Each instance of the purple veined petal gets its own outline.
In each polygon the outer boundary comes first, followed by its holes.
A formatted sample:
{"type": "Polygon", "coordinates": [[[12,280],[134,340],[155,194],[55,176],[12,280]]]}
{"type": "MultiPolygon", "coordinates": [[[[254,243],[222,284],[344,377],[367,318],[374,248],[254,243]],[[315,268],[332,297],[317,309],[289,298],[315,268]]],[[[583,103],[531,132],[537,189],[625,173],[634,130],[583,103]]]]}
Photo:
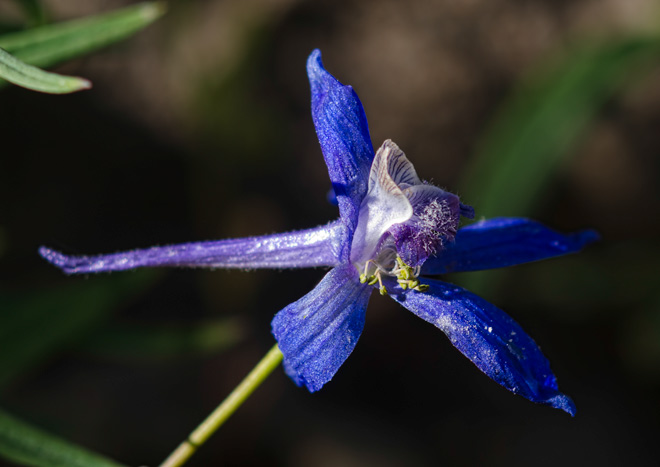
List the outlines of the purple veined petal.
{"type": "MultiPolygon", "coordinates": [[[[307,63],[307,70],[311,88],[312,114],[313,120],[341,214],[351,235],[357,224],[358,214],[361,201],[367,191],[369,172],[374,155],[366,117],[362,104],[351,86],[345,86],[324,69],[321,59],[321,52],[317,49],[310,54],[307,63]]],[[[348,242],[343,252],[342,260],[347,260],[350,247],[348,242]]]]}
{"type": "MultiPolygon", "coordinates": [[[[556,379],[551,370],[549,363],[536,344],[512,318],[493,305],[466,290],[448,283],[432,280],[421,281],[429,286],[428,291],[401,293],[392,297],[413,313],[442,330],[456,348],[468,358],[483,372],[505,388],[534,402],[545,404],[565,411],[573,416],[575,412],[575,406],[571,399],[558,391],[556,379]]],[[[389,287],[390,292],[397,289],[389,287]]]]}
{"type": "Polygon", "coordinates": [[[359,282],[358,274],[354,267],[349,264],[332,269],[311,292],[278,312],[272,322],[272,331],[284,356],[284,366],[287,373],[298,386],[306,386],[310,392],[317,391],[332,378],[353,350],[363,330],[365,318],[365,313],[372,287],[359,282]]]}
{"type": "Polygon", "coordinates": [[[495,218],[475,223],[459,230],[455,238],[455,242],[447,244],[445,248],[435,256],[428,258],[422,269],[422,274],[441,274],[451,272],[472,271],[510,266],[577,252],[600,237],[594,230],[586,230],[571,234],[562,234],[552,230],[537,222],[523,218],[495,218]]]}
{"type": "Polygon", "coordinates": [[[404,152],[392,140],[386,139],[376,153],[370,170],[369,189],[375,185],[394,185],[399,189],[403,189],[409,186],[418,185],[422,184],[413,165],[407,158],[404,152]]]}
{"type": "Polygon", "coordinates": [[[415,214],[407,222],[393,227],[390,231],[395,241],[398,253],[406,264],[415,267],[424,263],[428,257],[433,255],[445,245],[453,242],[457,231],[460,217],[460,204],[458,196],[429,184],[409,186],[404,191],[412,206],[415,214]]]}
{"type": "Polygon", "coordinates": [[[125,270],[143,267],[161,267],[166,266],[251,269],[258,268],[295,268],[337,265],[339,245],[344,241],[345,229],[340,220],[326,225],[311,229],[264,236],[189,243],[133,250],[116,253],[90,256],[69,256],[45,247],[40,247],[39,252],[42,257],[68,274],[92,273],[125,270]]]}

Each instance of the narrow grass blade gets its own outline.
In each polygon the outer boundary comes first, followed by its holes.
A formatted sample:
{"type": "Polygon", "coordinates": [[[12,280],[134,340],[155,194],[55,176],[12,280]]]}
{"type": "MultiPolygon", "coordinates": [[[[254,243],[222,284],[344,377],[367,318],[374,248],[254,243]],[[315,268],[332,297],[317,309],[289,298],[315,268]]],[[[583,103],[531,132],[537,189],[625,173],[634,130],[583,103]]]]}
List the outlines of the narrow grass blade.
{"type": "Polygon", "coordinates": [[[0,77],[12,83],[25,88],[37,91],[54,94],[65,94],[87,89],[91,88],[91,82],[83,78],[61,75],[54,73],[44,71],[34,66],[25,63],[0,48],[0,77]]]}
{"type": "Polygon", "coordinates": [[[660,62],[660,39],[656,37],[641,38],[637,37],[578,47],[558,61],[554,61],[536,72],[528,81],[515,92],[510,101],[504,106],[480,144],[478,151],[465,173],[461,192],[463,200],[475,206],[478,217],[525,215],[529,213],[549,181],[561,165],[571,154],[571,149],[602,106],[628,79],[638,75],[650,64],[660,62]]]}
{"type": "Polygon", "coordinates": [[[21,465],[45,467],[121,467],[121,464],[34,427],[0,409],[0,456],[21,465]]]}
{"type": "MultiPolygon", "coordinates": [[[[526,216],[532,214],[552,178],[573,153],[572,149],[604,103],[633,78],[639,76],[660,60],[660,37],[623,37],[603,43],[580,44],[559,59],[550,60],[527,79],[504,105],[485,135],[464,175],[461,192],[462,200],[475,206],[477,218],[504,216],[526,216]]],[[[475,292],[485,294],[491,292],[506,274],[506,270],[478,272],[455,277],[457,282],[475,292]]]]}
{"type": "Polygon", "coordinates": [[[100,48],[119,41],[146,27],[162,15],[165,11],[164,4],[159,2],[147,2],[106,13],[70,21],[38,27],[24,31],[7,34],[0,36],[0,47],[24,62],[39,67],[48,67],[66,60],[92,52],[100,48]]]}

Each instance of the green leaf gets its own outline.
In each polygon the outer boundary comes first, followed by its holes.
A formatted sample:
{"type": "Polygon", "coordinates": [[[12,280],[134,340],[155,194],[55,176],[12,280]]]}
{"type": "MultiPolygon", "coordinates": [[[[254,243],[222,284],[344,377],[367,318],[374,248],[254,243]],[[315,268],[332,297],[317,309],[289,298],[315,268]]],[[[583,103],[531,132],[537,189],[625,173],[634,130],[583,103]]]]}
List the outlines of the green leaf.
{"type": "Polygon", "coordinates": [[[1,410],[0,411],[0,456],[22,465],[45,467],[121,467],[121,464],[34,427],[1,410]]]}
{"type": "Polygon", "coordinates": [[[95,277],[85,280],[72,278],[68,284],[51,290],[41,290],[33,291],[28,294],[0,294],[0,389],[20,374],[51,357],[57,351],[67,347],[71,347],[85,340],[88,335],[101,327],[112,311],[150,286],[158,276],[157,271],[145,270],[108,277],[95,277]]]}
{"type": "Polygon", "coordinates": [[[59,94],[65,94],[91,88],[91,82],[82,78],[61,75],[44,71],[31,65],[26,64],[0,48],[0,78],[3,78],[12,83],[25,88],[46,93],[59,94]]]}
{"type": "Polygon", "coordinates": [[[164,4],[159,2],[146,2],[107,13],[76,20],[43,26],[24,31],[4,35],[0,37],[0,46],[22,61],[35,66],[48,67],[68,59],[88,53],[123,39],[142,29],[153,22],[165,12],[164,4]]]}
{"type": "Polygon", "coordinates": [[[622,85],[645,69],[650,63],[660,61],[660,40],[656,37],[635,37],[576,48],[561,59],[552,61],[534,74],[514,94],[498,115],[483,139],[464,177],[461,193],[464,200],[474,205],[479,217],[527,215],[538,201],[540,195],[564,160],[572,154],[571,149],[602,106],[622,85]]]}

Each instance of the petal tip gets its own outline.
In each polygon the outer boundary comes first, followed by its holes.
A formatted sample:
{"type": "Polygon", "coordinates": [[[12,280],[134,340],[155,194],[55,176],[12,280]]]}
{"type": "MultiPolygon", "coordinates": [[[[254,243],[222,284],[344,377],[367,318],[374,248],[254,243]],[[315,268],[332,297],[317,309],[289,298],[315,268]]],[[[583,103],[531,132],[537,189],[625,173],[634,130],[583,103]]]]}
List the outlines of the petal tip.
{"type": "Polygon", "coordinates": [[[53,265],[59,268],[68,274],[73,272],[69,270],[68,263],[68,257],[65,255],[57,251],[44,246],[40,246],[38,250],[39,255],[44,259],[53,265]]]}
{"type": "Polygon", "coordinates": [[[574,403],[571,398],[563,394],[559,394],[545,401],[545,405],[546,404],[554,408],[559,409],[564,411],[573,417],[576,415],[576,407],[574,403]]]}
{"type": "Polygon", "coordinates": [[[313,49],[309,56],[309,61],[315,60],[316,61],[320,62],[321,58],[321,52],[319,48],[314,48],[316,49],[313,49]]]}
{"type": "Polygon", "coordinates": [[[327,73],[323,65],[321,55],[321,51],[318,49],[314,49],[308,57],[307,62],[307,68],[308,76],[311,82],[318,80],[321,73],[327,73]]]}
{"type": "Polygon", "coordinates": [[[597,241],[601,239],[600,235],[597,231],[590,229],[586,229],[588,230],[583,230],[576,233],[575,235],[578,242],[582,247],[597,241]]]}

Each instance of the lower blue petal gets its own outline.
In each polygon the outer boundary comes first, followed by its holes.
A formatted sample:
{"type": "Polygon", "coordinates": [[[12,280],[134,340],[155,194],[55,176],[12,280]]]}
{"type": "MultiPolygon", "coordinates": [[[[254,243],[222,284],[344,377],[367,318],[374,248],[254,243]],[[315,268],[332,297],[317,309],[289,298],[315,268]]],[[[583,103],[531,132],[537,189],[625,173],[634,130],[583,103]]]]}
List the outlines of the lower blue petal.
{"type": "Polygon", "coordinates": [[[576,252],[600,237],[592,229],[566,235],[554,231],[535,221],[523,218],[494,218],[472,224],[459,230],[453,243],[449,243],[436,256],[428,258],[422,269],[422,274],[429,275],[452,272],[473,271],[510,266],[576,252]]]}
{"type": "Polygon", "coordinates": [[[365,318],[365,313],[372,287],[360,283],[357,272],[352,265],[344,265],[331,270],[313,290],[299,300],[289,305],[278,313],[272,321],[272,331],[284,356],[284,367],[287,373],[299,387],[304,385],[312,392],[318,390],[331,379],[353,350],[363,330],[365,318]]]}
{"type": "Polygon", "coordinates": [[[550,368],[549,363],[536,344],[512,318],[483,299],[459,287],[443,282],[431,280],[423,280],[430,286],[427,292],[422,293],[413,291],[392,296],[400,303],[419,317],[441,329],[449,338],[453,345],[475,364],[478,368],[495,381],[507,389],[532,401],[548,405],[565,411],[571,415],[575,415],[575,406],[570,398],[559,392],[556,379],[550,368]]]}

